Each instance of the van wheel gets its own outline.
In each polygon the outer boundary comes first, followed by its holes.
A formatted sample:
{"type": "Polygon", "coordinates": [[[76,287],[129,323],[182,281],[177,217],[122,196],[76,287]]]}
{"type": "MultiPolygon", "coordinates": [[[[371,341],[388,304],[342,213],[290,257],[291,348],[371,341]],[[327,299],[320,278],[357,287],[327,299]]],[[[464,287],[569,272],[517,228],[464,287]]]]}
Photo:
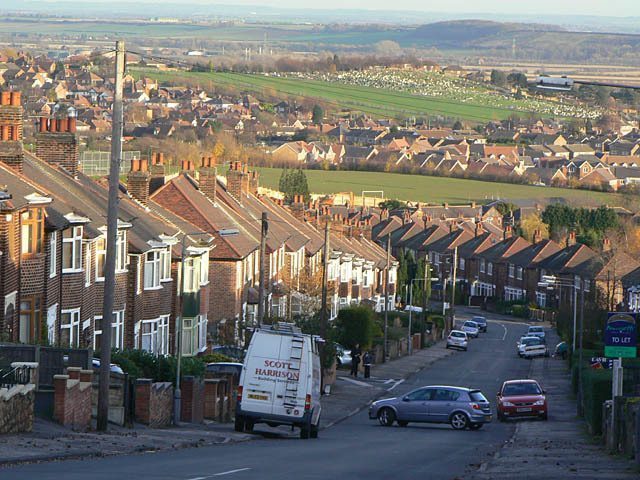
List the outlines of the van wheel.
{"type": "Polygon", "coordinates": [[[306,424],[300,427],[300,438],[303,439],[309,439],[310,435],[310,431],[311,429],[309,424],[306,424]]]}
{"type": "Polygon", "coordinates": [[[245,420],[244,430],[249,433],[253,432],[255,423],[253,421],[247,420],[246,422],[245,420]]]}
{"type": "Polygon", "coordinates": [[[455,412],[450,418],[450,423],[453,428],[457,430],[464,430],[469,424],[469,420],[465,413],[459,412],[455,412]]]}
{"type": "Polygon", "coordinates": [[[319,423],[318,421],[318,425],[311,425],[310,428],[310,438],[315,439],[319,438],[318,437],[319,429],[319,423]]]}
{"type": "Polygon", "coordinates": [[[392,426],[395,420],[395,412],[390,408],[386,407],[381,409],[378,413],[377,417],[380,424],[383,426],[389,427],[392,426]]]}
{"type": "Polygon", "coordinates": [[[245,421],[243,417],[241,416],[236,416],[235,419],[234,426],[234,430],[237,432],[244,432],[245,425],[245,421]]]}

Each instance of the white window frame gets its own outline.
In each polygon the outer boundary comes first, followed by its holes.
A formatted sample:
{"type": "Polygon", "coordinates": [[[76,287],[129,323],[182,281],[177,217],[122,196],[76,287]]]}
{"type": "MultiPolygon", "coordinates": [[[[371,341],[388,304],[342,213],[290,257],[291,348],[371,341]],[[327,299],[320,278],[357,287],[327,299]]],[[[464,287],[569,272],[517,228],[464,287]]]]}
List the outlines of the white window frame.
{"type": "Polygon", "coordinates": [[[62,330],[69,330],[69,343],[68,347],[73,348],[79,348],[80,342],[79,343],[81,331],[80,326],[80,307],[75,309],[66,309],[61,311],[60,323],[61,335],[60,334],[62,340],[62,330]],[[69,315],[69,324],[63,324],[63,320],[66,315],[69,315]]]}
{"type": "Polygon", "coordinates": [[[159,317],[158,321],[157,336],[157,353],[161,355],[169,355],[169,333],[170,315],[164,315],[159,317]]]}
{"type": "Polygon", "coordinates": [[[523,267],[519,266],[517,266],[516,269],[516,276],[517,280],[523,280],[523,267]]]}
{"type": "Polygon", "coordinates": [[[160,280],[161,274],[161,250],[151,250],[144,253],[144,263],[143,286],[144,290],[156,290],[162,288],[160,280]],[[149,261],[150,256],[154,257],[149,261]]]}
{"type": "Polygon", "coordinates": [[[70,237],[63,237],[63,273],[76,273],[82,271],[82,265],[84,258],[82,254],[82,247],[83,227],[81,226],[75,225],[70,227],[72,232],[70,237]],[[64,268],[64,262],[65,258],[64,251],[64,244],[71,243],[71,267],[64,268]],[[79,261],[80,265],[77,264],[79,261]]]}
{"type": "Polygon", "coordinates": [[[158,348],[158,326],[159,320],[157,317],[156,319],[142,320],[140,323],[140,349],[147,351],[151,353],[156,353],[158,348]],[[149,345],[145,345],[145,341],[148,338],[149,345]],[[144,332],[147,327],[148,331],[144,332]]]}
{"type": "Polygon", "coordinates": [[[106,237],[99,237],[95,243],[95,282],[104,282],[104,276],[99,276],[99,267],[101,263],[104,272],[104,265],[106,262],[106,237]]]}
{"type": "Polygon", "coordinates": [[[128,261],[127,252],[127,234],[126,230],[118,230],[116,242],[116,273],[122,273],[127,272],[128,261]]]}
{"type": "Polygon", "coordinates": [[[509,278],[515,278],[515,265],[510,263],[509,262],[508,270],[508,274],[509,278]]]}
{"type": "Polygon", "coordinates": [[[480,259],[480,264],[479,269],[480,273],[485,273],[486,265],[485,259],[483,258],[480,259]]]}
{"type": "Polygon", "coordinates": [[[487,275],[492,276],[493,276],[493,264],[492,262],[488,262],[487,265],[487,275]]]}
{"type": "Polygon", "coordinates": [[[160,250],[160,282],[162,283],[172,281],[171,270],[171,251],[170,247],[166,248],[167,249],[160,250]]]}
{"type": "Polygon", "coordinates": [[[465,259],[461,257],[459,259],[459,269],[462,271],[466,270],[465,269],[465,259]]]}
{"type": "Polygon", "coordinates": [[[89,287],[91,284],[91,276],[92,272],[91,265],[91,251],[90,244],[86,241],[84,248],[84,253],[83,251],[84,259],[85,283],[85,287],[89,287]]]}
{"type": "MultiPolygon", "coordinates": [[[[124,347],[124,310],[117,311],[113,311],[112,316],[111,329],[112,327],[111,336],[111,347],[122,350],[124,347]]],[[[93,341],[94,349],[99,350],[100,346],[97,341],[97,337],[102,334],[103,329],[102,320],[103,316],[94,316],[94,328],[93,341]],[[101,323],[100,329],[97,328],[97,322],[100,321],[101,323]]]]}
{"type": "Polygon", "coordinates": [[[49,263],[49,278],[54,278],[57,274],[57,236],[58,232],[54,230],[50,233],[49,242],[49,251],[50,249],[49,256],[50,254],[49,263]]]}

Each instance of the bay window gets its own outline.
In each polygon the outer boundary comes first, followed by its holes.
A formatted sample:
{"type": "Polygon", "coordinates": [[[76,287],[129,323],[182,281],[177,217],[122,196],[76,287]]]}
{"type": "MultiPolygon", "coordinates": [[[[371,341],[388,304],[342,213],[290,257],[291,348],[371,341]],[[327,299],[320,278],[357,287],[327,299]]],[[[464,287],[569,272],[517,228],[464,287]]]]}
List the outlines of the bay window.
{"type": "Polygon", "coordinates": [[[33,208],[22,213],[20,217],[21,223],[21,255],[31,255],[38,254],[43,252],[44,222],[43,210],[40,208],[33,208]]]}
{"type": "Polygon", "coordinates": [[[144,267],[144,289],[156,289],[160,287],[161,261],[161,252],[157,250],[153,250],[146,253],[144,267]]]}
{"type": "MultiPolygon", "coordinates": [[[[124,331],[124,310],[113,312],[111,326],[111,348],[123,349],[124,331]]],[[[103,329],[103,325],[102,316],[96,316],[94,319],[94,349],[99,350],[101,347],[101,337],[103,329]]]]}
{"type": "Polygon", "coordinates": [[[57,231],[53,231],[50,235],[49,240],[49,274],[50,278],[56,277],[57,273],[57,231]]]}
{"type": "Polygon", "coordinates": [[[82,270],[82,261],[83,257],[82,252],[82,244],[83,226],[74,226],[63,231],[63,272],[77,272],[82,270]]]}
{"type": "Polygon", "coordinates": [[[61,318],[60,322],[61,324],[60,345],[65,347],[78,348],[80,345],[80,309],[75,309],[73,310],[63,310],[61,313],[61,318]]]}
{"type": "Polygon", "coordinates": [[[104,237],[99,237],[96,242],[95,267],[95,271],[96,281],[104,281],[104,268],[106,257],[106,241],[104,237]]]}
{"type": "Polygon", "coordinates": [[[170,247],[160,251],[160,281],[164,282],[165,281],[172,281],[171,274],[171,251],[170,247]]]}

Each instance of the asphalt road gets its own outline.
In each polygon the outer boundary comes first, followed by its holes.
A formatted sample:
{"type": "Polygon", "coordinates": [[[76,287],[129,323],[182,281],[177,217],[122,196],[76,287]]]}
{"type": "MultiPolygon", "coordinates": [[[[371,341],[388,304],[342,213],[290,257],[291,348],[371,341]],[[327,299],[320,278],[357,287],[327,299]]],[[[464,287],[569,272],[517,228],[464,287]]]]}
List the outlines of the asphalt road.
{"type": "MultiPolygon", "coordinates": [[[[463,478],[465,473],[475,469],[513,435],[515,425],[494,422],[477,431],[455,431],[448,425],[411,424],[406,428],[394,427],[386,428],[369,419],[366,410],[320,433],[319,440],[299,440],[297,431],[274,434],[273,429],[251,442],[169,452],[16,466],[0,470],[0,479],[37,479],[94,480],[105,479],[202,480],[223,477],[233,480],[260,479],[382,479],[448,479],[463,478]]],[[[515,342],[526,330],[525,325],[490,320],[488,332],[471,341],[469,351],[450,356],[417,373],[395,388],[390,396],[403,394],[416,387],[431,384],[447,384],[480,388],[492,402],[495,414],[495,395],[504,379],[527,377],[530,361],[518,358],[515,352],[515,342]]]]}

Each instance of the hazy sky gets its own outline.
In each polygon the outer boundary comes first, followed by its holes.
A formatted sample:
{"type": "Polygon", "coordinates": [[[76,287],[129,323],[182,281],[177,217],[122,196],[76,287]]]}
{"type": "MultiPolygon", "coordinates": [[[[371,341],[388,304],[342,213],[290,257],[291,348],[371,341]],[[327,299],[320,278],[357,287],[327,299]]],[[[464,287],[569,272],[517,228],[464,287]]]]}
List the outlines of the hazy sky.
{"type": "MultiPolygon", "coordinates": [[[[233,5],[258,5],[280,7],[333,9],[337,8],[411,10],[417,10],[435,12],[454,12],[458,13],[473,12],[490,12],[510,14],[570,15],[640,16],[640,0],[535,0],[527,2],[521,2],[510,0],[449,0],[445,2],[439,1],[435,2],[422,0],[396,0],[392,2],[388,0],[326,0],[312,3],[306,0],[242,0],[186,0],[185,3],[196,3],[212,5],[218,4],[233,5]]],[[[153,0],[153,3],[181,3],[175,0],[153,0]]],[[[110,0],[92,0],[106,2],[110,0]]],[[[147,4],[148,0],[141,0],[147,4]]]]}

